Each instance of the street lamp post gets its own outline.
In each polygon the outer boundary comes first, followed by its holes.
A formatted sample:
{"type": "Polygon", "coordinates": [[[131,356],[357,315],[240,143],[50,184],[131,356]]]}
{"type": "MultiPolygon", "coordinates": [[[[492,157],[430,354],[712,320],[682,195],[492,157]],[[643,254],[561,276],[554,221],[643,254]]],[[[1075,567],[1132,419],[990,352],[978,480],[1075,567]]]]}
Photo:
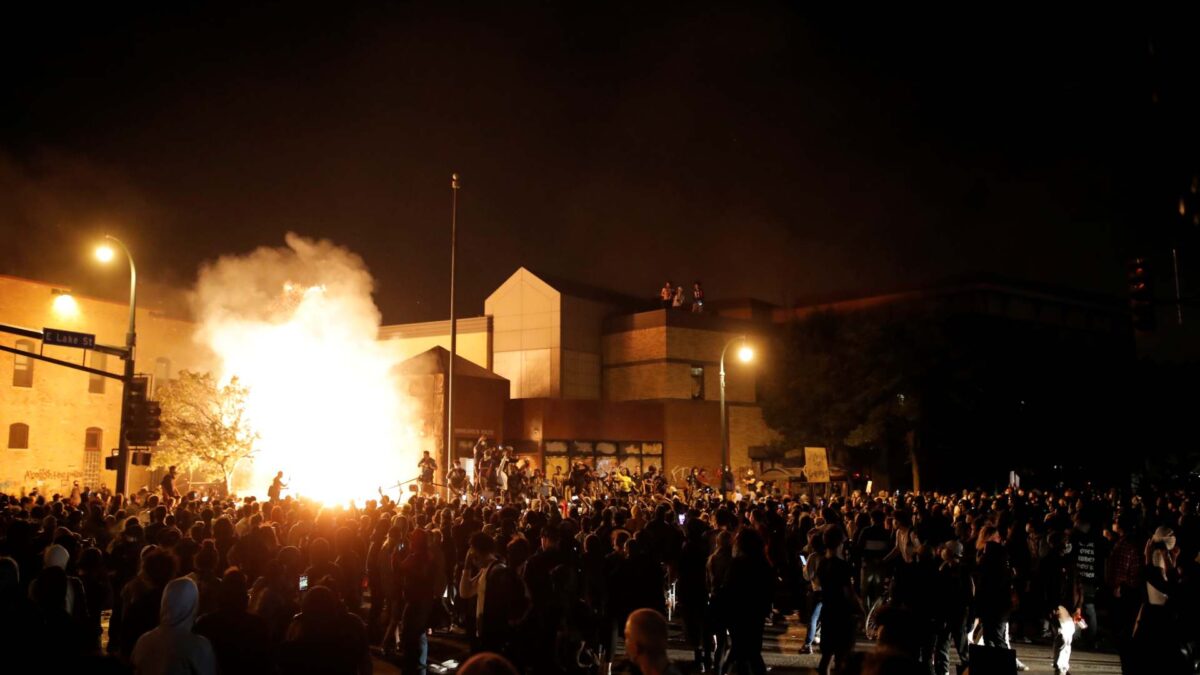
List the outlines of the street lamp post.
{"type": "MultiPolygon", "coordinates": [[[[134,352],[136,341],[136,313],[137,277],[135,263],[128,248],[121,240],[106,234],[105,239],[115,243],[124,253],[129,264],[130,276],[130,289],[129,314],[126,338],[126,352],[123,357],[124,363],[123,384],[116,479],[116,493],[125,494],[127,486],[130,452],[126,434],[125,421],[128,415],[129,391],[135,372],[134,352]]],[[[107,245],[103,245],[96,250],[96,257],[103,263],[110,262],[114,256],[113,249],[107,245]]]]}
{"type": "Polygon", "coordinates": [[[450,351],[447,365],[445,407],[445,464],[443,470],[443,478],[445,485],[445,493],[448,499],[451,495],[448,478],[454,458],[453,402],[454,388],[453,382],[457,344],[455,297],[457,234],[457,197],[460,186],[458,173],[452,173],[451,187],[452,193],[450,268],[450,351]]]}
{"type": "Polygon", "coordinates": [[[721,479],[724,483],[726,468],[730,466],[726,396],[726,384],[725,357],[729,347],[736,343],[740,342],[741,346],[738,351],[738,359],[744,363],[753,359],[753,351],[750,346],[746,344],[746,335],[739,335],[730,339],[725,345],[721,352],[719,365],[720,413],[720,428],[722,453],[721,479]]]}

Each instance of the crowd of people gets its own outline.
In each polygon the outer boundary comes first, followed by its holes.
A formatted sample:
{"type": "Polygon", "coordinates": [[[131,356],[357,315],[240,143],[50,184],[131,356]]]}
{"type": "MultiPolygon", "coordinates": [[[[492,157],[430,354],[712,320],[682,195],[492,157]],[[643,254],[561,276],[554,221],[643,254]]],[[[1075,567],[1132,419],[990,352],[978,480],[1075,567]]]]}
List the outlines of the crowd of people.
{"type": "Polygon", "coordinates": [[[1073,490],[854,495],[825,498],[720,493],[695,480],[666,491],[622,491],[551,494],[409,494],[400,502],[385,495],[356,506],[324,506],[274,490],[270,501],[143,493],[129,497],[83,488],[64,495],[0,495],[0,637],[8,654],[28,654],[60,664],[143,673],[369,673],[375,657],[394,659],[405,673],[425,673],[431,630],[462,636],[474,653],[501,654],[518,674],[600,673],[621,668],[620,650],[647,675],[666,671],[667,616],[679,623],[689,656],[683,670],[764,675],[763,636],[771,625],[804,624],[806,648],[820,650],[820,672],[947,672],[969,661],[971,643],[1002,648],[1027,641],[1052,643],[1055,672],[1068,672],[1072,649],[1116,649],[1126,672],[1185,673],[1195,668],[1200,531],[1193,498],[1179,491],[1141,497],[1116,491],[1073,490]],[[874,647],[855,653],[862,639],[875,640],[874,647]]]}
{"type": "Polygon", "coordinates": [[[684,288],[680,286],[674,286],[669,279],[659,291],[659,298],[662,308],[680,310],[687,308],[694,313],[702,313],[704,309],[704,292],[699,281],[694,282],[691,293],[691,299],[690,303],[686,300],[684,288]]]}
{"type": "Polygon", "coordinates": [[[518,458],[512,446],[497,445],[482,435],[475,444],[469,472],[463,459],[452,465],[444,486],[440,486],[433,480],[437,465],[426,450],[418,465],[417,487],[422,494],[435,494],[440,487],[448,487],[453,496],[478,496],[486,498],[513,501],[536,497],[552,497],[557,498],[605,495],[668,494],[669,482],[656,465],[648,465],[645,471],[615,464],[597,470],[584,461],[573,461],[565,472],[562,465],[556,465],[549,475],[527,458],[518,458]]]}

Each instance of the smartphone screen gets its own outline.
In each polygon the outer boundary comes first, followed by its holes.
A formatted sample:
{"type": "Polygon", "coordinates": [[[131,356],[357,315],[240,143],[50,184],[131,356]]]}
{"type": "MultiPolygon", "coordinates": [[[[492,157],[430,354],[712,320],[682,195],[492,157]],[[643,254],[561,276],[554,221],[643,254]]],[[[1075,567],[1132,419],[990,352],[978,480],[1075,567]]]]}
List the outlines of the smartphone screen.
{"type": "Polygon", "coordinates": [[[301,575],[299,578],[299,582],[298,587],[299,591],[303,592],[307,590],[309,583],[307,575],[301,575]]]}
{"type": "Polygon", "coordinates": [[[678,517],[678,521],[679,525],[683,525],[685,522],[686,518],[686,514],[680,514],[678,517]]]}

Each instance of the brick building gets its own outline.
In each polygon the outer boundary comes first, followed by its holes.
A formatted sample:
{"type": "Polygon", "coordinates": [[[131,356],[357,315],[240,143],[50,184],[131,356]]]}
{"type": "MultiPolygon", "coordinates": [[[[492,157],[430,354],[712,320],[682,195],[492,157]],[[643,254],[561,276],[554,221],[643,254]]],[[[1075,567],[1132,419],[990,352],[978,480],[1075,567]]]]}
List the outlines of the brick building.
{"type": "MultiPolygon", "coordinates": [[[[119,381],[0,351],[0,485],[0,492],[21,492],[37,488],[44,492],[69,490],[74,481],[87,486],[115,485],[115,473],[103,470],[103,456],[117,446],[122,390],[119,381]]],[[[0,275],[0,322],[37,330],[48,327],[94,334],[99,344],[124,345],[128,319],[128,304],[67,294],[67,286],[0,275]]],[[[193,344],[193,324],[155,308],[149,301],[137,311],[138,344],[136,354],[138,372],[152,376],[151,387],[185,369],[200,369],[205,362],[202,352],[193,344]]],[[[119,358],[68,347],[51,346],[7,333],[0,333],[3,345],[119,374],[124,366],[119,358]]],[[[146,483],[144,467],[132,467],[131,486],[146,483]]]]}
{"type": "MultiPolygon", "coordinates": [[[[580,459],[603,471],[618,465],[643,471],[653,465],[681,479],[689,466],[705,466],[714,477],[721,458],[718,368],[722,348],[743,334],[752,345],[770,326],[752,318],[735,318],[656,308],[653,303],[566,280],[552,278],[521,267],[485,300],[484,316],[458,320],[460,353],[465,326],[487,334],[474,340],[491,347],[486,357],[473,352],[466,357],[509,381],[509,397],[504,414],[503,441],[551,472],[580,459]]],[[[755,365],[738,363],[731,350],[726,362],[731,465],[736,469],[750,466],[749,447],[769,443],[772,437],[755,399],[755,365]]],[[[448,322],[422,324],[424,345],[448,346],[448,322]]],[[[456,457],[467,458],[478,431],[455,422],[456,457]]],[[[382,338],[415,339],[410,326],[387,326],[380,330],[382,338]]]]}

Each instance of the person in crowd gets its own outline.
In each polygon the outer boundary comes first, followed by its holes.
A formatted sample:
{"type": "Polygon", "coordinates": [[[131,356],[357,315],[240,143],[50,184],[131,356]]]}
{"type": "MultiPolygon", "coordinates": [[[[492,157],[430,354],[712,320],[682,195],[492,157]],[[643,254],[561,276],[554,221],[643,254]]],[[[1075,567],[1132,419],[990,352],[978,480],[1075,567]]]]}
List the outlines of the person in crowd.
{"type": "Polygon", "coordinates": [[[278,471],[271,484],[268,490],[268,497],[271,502],[279,502],[283,491],[289,486],[283,482],[284,475],[284,471],[278,471]]]}
{"type": "Polygon", "coordinates": [[[109,572],[105,565],[102,551],[95,547],[88,547],[81,552],[77,569],[85,600],[87,623],[93,649],[99,650],[102,633],[102,613],[113,608],[114,595],[109,572]]]}
{"type": "Polygon", "coordinates": [[[974,598],[974,582],[964,563],[964,548],[961,542],[953,539],[944,544],[941,549],[942,562],[937,572],[936,589],[933,595],[933,621],[935,634],[934,675],[947,675],[951,670],[952,649],[959,665],[965,665],[968,660],[968,645],[971,622],[970,613],[974,598]]]}
{"type": "Polygon", "coordinates": [[[1078,609],[1073,616],[1064,606],[1060,606],[1054,611],[1052,626],[1054,637],[1052,647],[1052,665],[1055,675],[1065,675],[1070,672],[1070,658],[1072,651],[1072,645],[1078,633],[1087,628],[1087,626],[1078,609]]]}
{"type": "Polygon", "coordinates": [[[143,556],[141,570],[138,576],[125,585],[121,592],[122,619],[119,635],[120,653],[123,658],[130,659],[138,640],[143,634],[152,630],[158,625],[163,592],[175,573],[176,561],[170,553],[148,546],[143,556]]]}
{"type": "Polygon", "coordinates": [[[403,580],[404,609],[401,620],[400,645],[403,656],[402,673],[415,675],[426,672],[428,656],[427,632],[430,627],[435,604],[440,601],[447,582],[443,566],[435,561],[436,546],[430,544],[431,535],[424,530],[418,529],[411,532],[409,553],[401,565],[400,576],[403,580]]]}
{"type": "Polygon", "coordinates": [[[692,294],[693,298],[691,308],[692,313],[702,313],[704,306],[704,292],[699,281],[695,281],[693,285],[692,294]]]}
{"type": "Polygon", "coordinates": [[[282,639],[294,615],[299,609],[296,595],[299,584],[298,576],[280,559],[270,561],[265,567],[263,574],[251,585],[248,611],[264,620],[272,644],[278,644],[282,639]]]}
{"type": "Polygon", "coordinates": [[[983,546],[978,548],[976,611],[982,626],[984,645],[991,647],[1007,648],[1006,627],[1012,608],[1013,575],[1006,549],[1001,542],[999,529],[989,525],[982,528],[979,540],[983,546]]]}
{"type": "Polygon", "coordinates": [[[1180,610],[1178,599],[1183,592],[1177,566],[1179,551],[1175,534],[1171,527],[1159,526],[1146,545],[1143,572],[1145,595],[1133,635],[1134,647],[1136,651],[1135,664],[1149,672],[1170,674],[1191,672],[1190,664],[1184,656],[1183,641],[1177,630],[1179,623],[1175,616],[1180,610]]]}
{"type": "Polygon", "coordinates": [[[496,555],[496,543],[492,537],[482,532],[472,535],[460,579],[458,592],[460,597],[475,602],[475,621],[476,631],[473,652],[490,651],[505,653],[512,641],[515,623],[524,615],[524,587],[520,588],[521,602],[517,601],[516,595],[519,576],[496,555]]]}
{"type": "Polygon", "coordinates": [[[448,475],[447,480],[452,492],[455,497],[460,497],[466,493],[467,487],[467,476],[466,471],[461,465],[461,459],[459,462],[455,463],[448,475]]]}
{"type": "Polygon", "coordinates": [[[844,668],[853,649],[855,636],[854,629],[858,617],[865,614],[859,597],[853,588],[853,569],[845,557],[845,546],[846,534],[840,526],[832,525],[826,528],[822,535],[826,553],[817,571],[821,592],[823,606],[820,616],[822,636],[821,657],[817,668],[822,675],[828,675],[832,664],[836,663],[839,669],[844,668]]]}
{"type": "Polygon", "coordinates": [[[671,309],[682,309],[685,302],[685,300],[682,286],[679,286],[674,289],[671,300],[671,309]]]}
{"type": "Polygon", "coordinates": [[[1130,671],[1135,667],[1132,659],[1131,642],[1134,627],[1140,607],[1142,571],[1145,542],[1145,537],[1141,534],[1137,520],[1132,512],[1126,511],[1116,516],[1112,529],[1117,538],[1111,549],[1105,571],[1105,583],[1113,600],[1112,617],[1114,639],[1124,670],[1130,671]]]}
{"type": "Polygon", "coordinates": [[[25,619],[35,622],[34,643],[18,649],[28,649],[32,646],[40,647],[37,651],[54,654],[69,664],[85,653],[91,642],[90,632],[85,619],[67,609],[72,581],[63,568],[51,565],[42,569],[30,587],[30,599],[33,604],[34,612],[25,619]]]}
{"type": "Polygon", "coordinates": [[[431,494],[433,491],[433,484],[435,473],[437,468],[437,464],[430,454],[428,450],[422,452],[424,453],[418,463],[419,475],[419,482],[422,494],[431,494]]]}
{"type": "Polygon", "coordinates": [[[239,570],[234,568],[226,571],[220,583],[215,611],[202,615],[195,624],[195,633],[207,638],[212,646],[220,672],[224,675],[271,673],[275,669],[271,651],[272,644],[266,620],[248,611],[249,596],[246,576],[239,570]]]}
{"type": "Polygon", "coordinates": [[[733,556],[724,590],[731,598],[722,604],[732,610],[728,618],[730,645],[726,669],[750,675],[766,675],[766,667],[762,655],[762,645],[764,630],[764,622],[770,614],[776,578],[765,556],[765,545],[757,530],[744,526],[738,532],[735,540],[733,556]]]}
{"type": "Polygon", "coordinates": [[[667,620],[660,612],[644,608],[631,613],[625,623],[626,652],[629,659],[635,664],[642,675],[679,675],[679,671],[670,661],[667,655],[668,635],[667,620]]]}
{"type": "Polygon", "coordinates": [[[169,582],[162,591],[159,625],[139,637],[131,655],[131,660],[138,675],[169,675],[175,673],[193,673],[197,675],[215,675],[217,668],[215,653],[208,639],[192,631],[197,611],[199,595],[196,585],[189,578],[178,578],[169,582]]]}
{"type": "Polygon", "coordinates": [[[801,649],[801,654],[812,654],[820,626],[820,620],[823,607],[822,592],[818,573],[826,552],[822,529],[813,528],[808,531],[809,542],[805,550],[806,554],[803,560],[803,577],[806,581],[811,599],[806,632],[805,641],[801,649]]]}
{"type": "Polygon", "coordinates": [[[706,580],[706,567],[710,551],[709,528],[697,511],[691,511],[686,522],[686,538],[680,556],[677,585],[677,601],[683,622],[686,640],[693,651],[693,667],[701,673],[713,670],[712,645],[707,627],[708,601],[708,592],[706,580]]]}
{"type": "Polygon", "coordinates": [[[221,578],[216,571],[219,563],[219,555],[214,541],[209,539],[202,542],[199,550],[195,555],[192,562],[193,570],[185,576],[191,578],[198,588],[199,596],[198,614],[203,615],[213,611],[217,608],[221,578]]]}
{"type": "Polygon", "coordinates": [[[365,626],[359,617],[347,611],[333,588],[319,585],[309,588],[303,599],[302,610],[291,623],[280,649],[279,662],[280,670],[287,673],[341,675],[369,675],[373,670],[365,626]]]}
{"type": "MultiPolygon", "coordinates": [[[[615,490],[616,468],[605,462],[602,482],[576,459],[563,494],[482,492],[452,499],[416,493],[336,507],[291,495],[269,502],[230,495],[202,501],[189,492],[172,504],[146,489],[128,496],[82,487],[59,494],[0,495],[0,641],[13,653],[54,653],[63,671],[98,655],[102,612],[111,606],[107,648],[130,664],[154,673],[161,656],[192,658],[203,650],[186,637],[187,615],[201,615],[190,633],[208,637],[221,671],[365,673],[371,666],[368,643],[407,672],[421,672],[431,631],[450,643],[470,635],[472,651],[504,653],[522,674],[573,675],[607,670],[623,630],[634,654],[655,653],[629,619],[672,610],[698,670],[763,672],[763,625],[809,622],[807,642],[823,653],[801,664],[855,671],[854,638],[878,633],[879,647],[866,657],[865,668],[917,667],[940,674],[962,662],[970,628],[977,623],[984,642],[1006,648],[1023,635],[1059,641],[1056,664],[1061,672],[1092,647],[1085,581],[1094,579],[1103,640],[1117,644],[1128,672],[1188,672],[1187,651],[1194,643],[1198,571],[1194,498],[1182,489],[1147,492],[1071,488],[878,494],[790,495],[778,487],[735,493],[670,484],[658,470],[630,471],[631,490],[615,490]],[[866,604],[880,607],[863,625],[866,604]]],[[[663,665],[645,656],[650,671],[663,665]]]]}
{"type": "Polygon", "coordinates": [[[511,662],[502,655],[492,652],[480,652],[467,659],[458,670],[458,675],[518,675],[517,669],[511,662]]]}
{"type": "Polygon", "coordinates": [[[163,501],[169,504],[179,499],[179,494],[176,487],[177,475],[177,471],[176,466],[171,465],[166,473],[160,482],[161,494],[163,501]]]}
{"type": "Polygon", "coordinates": [[[659,296],[661,305],[663,309],[669,309],[672,307],[674,295],[674,287],[669,279],[660,290],[659,296]]]}

